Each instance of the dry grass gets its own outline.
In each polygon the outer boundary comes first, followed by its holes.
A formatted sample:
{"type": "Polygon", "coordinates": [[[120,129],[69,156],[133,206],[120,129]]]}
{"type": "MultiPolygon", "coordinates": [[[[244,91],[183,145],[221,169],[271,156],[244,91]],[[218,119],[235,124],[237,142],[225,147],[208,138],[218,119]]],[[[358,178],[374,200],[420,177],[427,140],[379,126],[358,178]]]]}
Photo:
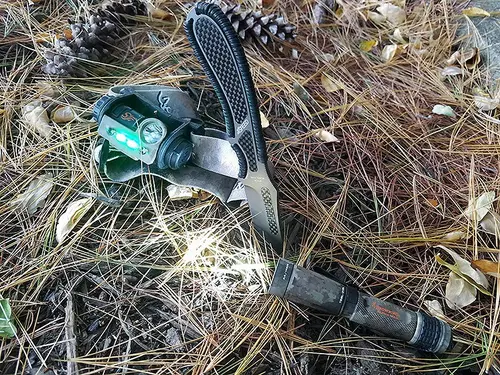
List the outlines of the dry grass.
{"type": "Polygon", "coordinates": [[[4,60],[0,82],[2,92],[0,138],[0,295],[10,299],[18,331],[16,339],[1,341],[0,372],[22,374],[31,367],[50,368],[57,373],[226,374],[328,374],[329,368],[348,371],[360,359],[391,365],[400,373],[446,372],[475,363],[484,371],[491,366],[498,350],[498,297],[484,297],[460,311],[444,309],[458,341],[453,354],[437,357],[409,351],[396,341],[381,339],[341,319],[320,315],[265,295],[275,260],[280,256],[328,268],[338,261],[353,284],[365,291],[413,309],[425,309],[423,301],[435,298],[443,303],[448,272],[434,261],[434,245],[445,244],[469,260],[480,258],[498,259],[497,241],[476,230],[462,215],[469,199],[487,190],[498,190],[499,121],[476,110],[471,89],[488,83],[488,71],[479,66],[462,76],[443,79],[439,73],[454,46],[459,3],[414,1],[407,5],[408,18],[402,30],[411,38],[419,38],[424,54],[409,51],[386,64],[379,59],[381,45],[388,42],[389,29],[375,28],[362,20],[363,4],[345,1],[343,16],[319,27],[310,23],[312,3],[278,2],[270,8],[299,25],[298,60],[251,46],[246,48],[263,111],[272,124],[265,134],[281,192],[281,204],[286,233],[286,249],[280,254],[254,240],[247,208],[231,209],[214,199],[170,202],[163,181],[147,177],[124,184],[114,184],[98,173],[91,157],[97,126],[87,118],[93,102],[113,84],[162,84],[186,87],[187,82],[198,97],[205,120],[221,124],[213,93],[189,47],[181,27],[184,14],[178,3],[157,1],[156,5],[176,14],[172,21],[143,20],[125,37],[113,63],[93,65],[87,78],[61,80],[40,74],[41,46],[36,40],[63,30],[67,18],[93,5],[47,0],[36,8],[49,16],[39,23],[25,2],[0,3],[0,15],[5,19],[6,38],[0,41],[0,48],[11,47],[4,60]],[[51,106],[70,102],[80,118],[66,125],[53,125],[53,137],[47,141],[20,120],[22,106],[38,97],[51,106]],[[30,218],[9,204],[36,176],[51,171],[56,185],[44,205],[30,218]],[[67,204],[83,196],[96,197],[92,209],[63,243],[55,243],[55,225],[67,204]],[[314,137],[315,129],[329,128],[341,141],[327,145],[314,137]],[[430,115],[434,104],[453,105],[457,119],[430,115]],[[457,230],[469,232],[470,240],[451,243],[442,242],[442,235],[457,230]],[[325,72],[344,87],[339,91],[327,94],[320,81],[325,72]],[[378,38],[380,46],[367,53],[360,52],[359,42],[378,38]],[[41,92],[38,81],[48,81],[56,93],[52,98],[41,92]],[[76,336],[76,357],[72,353],[71,328],[76,336]],[[358,350],[361,342],[373,343],[366,350],[358,350]],[[310,97],[292,87],[302,85],[310,97]]]}

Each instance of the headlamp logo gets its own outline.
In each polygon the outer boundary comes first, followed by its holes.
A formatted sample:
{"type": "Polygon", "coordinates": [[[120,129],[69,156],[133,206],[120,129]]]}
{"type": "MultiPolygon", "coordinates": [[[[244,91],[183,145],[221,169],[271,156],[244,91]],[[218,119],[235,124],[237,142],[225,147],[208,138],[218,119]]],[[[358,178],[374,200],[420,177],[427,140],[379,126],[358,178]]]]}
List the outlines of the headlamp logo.
{"type": "Polygon", "coordinates": [[[121,119],[123,119],[125,121],[135,121],[137,120],[133,114],[129,112],[125,112],[121,115],[121,119]]]}
{"type": "Polygon", "coordinates": [[[170,115],[172,113],[172,109],[170,105],[169,107],[170,96],[167,95],[161,91],[160,92],[157,99],[160,107],[162,109],[168,114],[170,115]]]}

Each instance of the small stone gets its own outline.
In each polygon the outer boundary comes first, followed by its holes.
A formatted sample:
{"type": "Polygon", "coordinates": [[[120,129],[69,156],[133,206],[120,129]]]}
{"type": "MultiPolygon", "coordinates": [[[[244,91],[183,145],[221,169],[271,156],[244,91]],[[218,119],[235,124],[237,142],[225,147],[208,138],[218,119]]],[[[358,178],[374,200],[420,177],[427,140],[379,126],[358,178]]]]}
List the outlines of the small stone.
{"type": "Polygon", "coordinates": [[[165,341],[174,348],[171,349],[176,352],[178,352],[182,351],[182,341],[177,330],[173,327],[170,327],[166,332],[166,334],[165,341]]]}

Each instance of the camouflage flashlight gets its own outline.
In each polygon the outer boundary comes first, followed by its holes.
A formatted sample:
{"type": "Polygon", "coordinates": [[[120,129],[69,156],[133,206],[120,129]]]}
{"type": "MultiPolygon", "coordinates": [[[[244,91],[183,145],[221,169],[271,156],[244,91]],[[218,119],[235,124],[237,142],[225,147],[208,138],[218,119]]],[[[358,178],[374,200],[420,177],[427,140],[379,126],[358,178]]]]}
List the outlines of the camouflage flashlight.
{"type": "Polygon", "coordinates": [[[393,304],[359,292],[356,288],[342,284],[319,273],[308,270],[284,259],[279,259],[270,288],[269,293],[329,314],[344,317],[353,322],[368,328],[382,335],[402,340],[419,349],[427,352],[440,353],[445,352],[450,346],[452,338],[451,328],[448,324],[441,320],[421,312],[415,312],[400,307],[393,304]]]}

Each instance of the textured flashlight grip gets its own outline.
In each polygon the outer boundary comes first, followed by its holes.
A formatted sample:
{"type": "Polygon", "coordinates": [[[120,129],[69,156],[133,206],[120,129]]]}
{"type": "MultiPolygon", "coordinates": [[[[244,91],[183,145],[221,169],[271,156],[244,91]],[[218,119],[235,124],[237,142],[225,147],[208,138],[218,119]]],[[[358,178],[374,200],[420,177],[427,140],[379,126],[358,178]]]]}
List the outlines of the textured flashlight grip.
{"type": "Polygon", "coordinates": [[[412,311],[404,309],[391,303],[370,296],[365,294],[360,294],[358,301],[351,316],[348,318],[352,321],[359,324],[390,337],[401,339],[407,341],[411,340],[417,327],[417,322],[418,318],[416,313],[412,311]]]}
{"type": "Polygon", "coordinates": [[[449,348],[452,338],[451,330],[450,326],[443,321],[420,312],[414,312],[365,294],[360,294],[356,306],[348,318],[352,321],[386,336],[403,340],[420,349],[428,352],[441,353],[445,351],[449,348]]]}

